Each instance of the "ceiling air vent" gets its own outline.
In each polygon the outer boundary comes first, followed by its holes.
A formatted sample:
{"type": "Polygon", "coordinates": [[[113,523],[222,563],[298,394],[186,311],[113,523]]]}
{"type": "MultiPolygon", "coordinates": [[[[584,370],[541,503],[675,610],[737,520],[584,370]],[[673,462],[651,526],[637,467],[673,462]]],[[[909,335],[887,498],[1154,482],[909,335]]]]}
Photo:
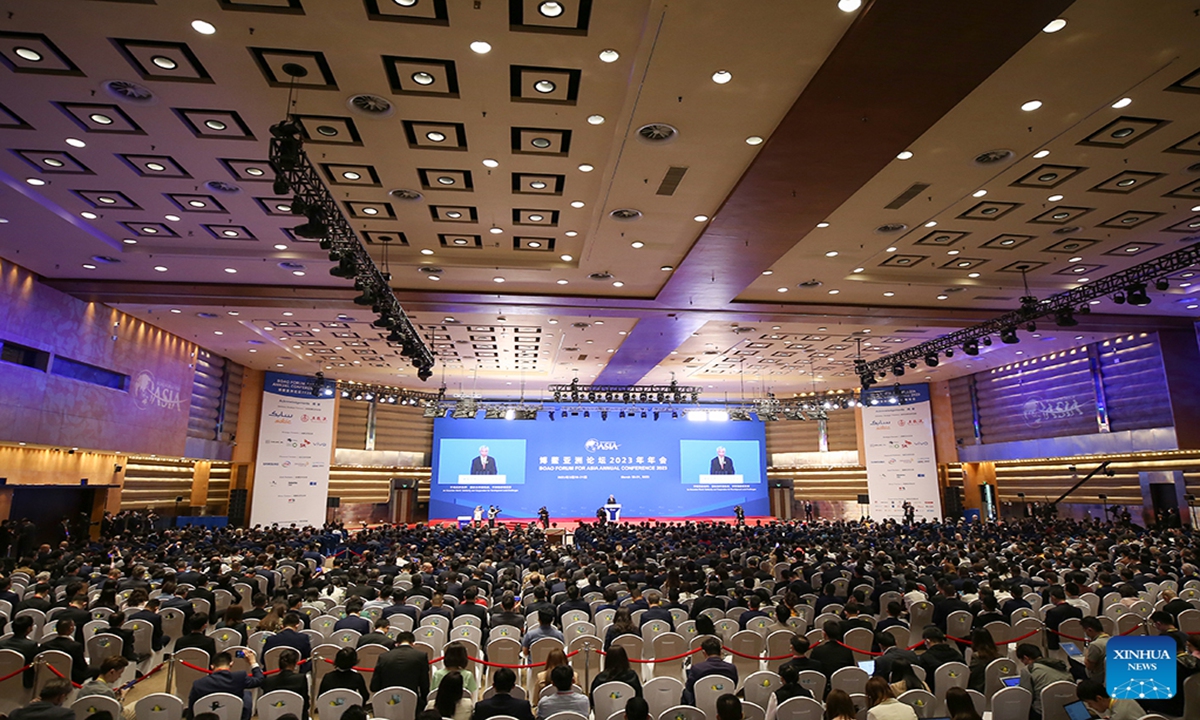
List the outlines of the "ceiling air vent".
{"type": "Polygon", "coordinates": [[[393,104],[385,98],[372,94],[358,94],[350,97],[347,101],[347,106],[352,110],[371,117],[387,117],[393,114],[394,110],[393,104]]]}
{"type": "Polygon", "coordinates": [[[102,86],[107,93],[120,100],[140,104],[152,104],[156,99],[151,90],[139,84],[129,81],[119,80],[105,81],[102,86]]]}
{"type": "Polygon", "coordinates": [[[118,259],[110,256],[97,255],[93,255],[92,260],[99,263],[110,264],[116,264],[122,261],[118,259]]]}
{"type": "Polygon", "coordinates": [[[419,268],[419,272],[436,275],[441,273],[444,271],[438,267],[428,266],[424,266],[419,268]]]}
{"type": "Polygon", "coordinates": [[[889,234],[901,232],[907,229],[907,225],[902,223],[887,223],[876,228],[875,232],[881,234],[889,234]]]}
{"type": "Polygon", "coordinates": [[[689,168],[673,166],[669,168],[661,182],[656,194],[662,196],[670,196],[674,194],[679,184],[689,168]]]}
{"type": "Polygon", "coordinates": [[[576,322],[572,323],[572,327],[580,329],[585,329],[590,327],[590,323],[584,322],[576,322]]]}
{"type": "Polygon", "coordinates": [[[1200,174],[1200,163],[1195,163],[1185,168],[1185,172],[1196,174],[1200,174]]]}
{"type": "Polygon", "coordinates": [[[278,263],[278,265],[281,269],[292,270],[302,270],[306,267],[303,264],[295,262],[287,261],[278,263]]]}
{"type": "Polygon", "coordinates": [[[663,123],[649,123],[637,129],[638,137],[648,142],[660,143],[670,141],[678,135],[677,129],[670,125],[663,123]]]}
{"type": "Polygon", "coordinates": [[[750,326],[738,326],[733,328],[733,333],[741,334],[755,332],[757,328],[750,326]]]}
{"type": "Polygon", "coordinates": [[[598,272],[589,274],[588,278],[592,280],[602,281],[607,280],[611,280],[613,277],[613,275],[606,271],[603,272],[598,272]]]}
{"type": "Polygon", "coordinates": [[[1010,301],[1014,299],[1013,297],[1009,296],[994,296],[978,295],[974,298],[977,300],[996,301],[1010,301]]]}
{"type": "Polygon", "coordinates": [[[625,221],[630,221],[638,219],[643,216],[640,210],[628,208],[612,210],[609,215],[616,220],[625,221]]]}
{"type": "Polygon", "coordinates": [[[400,200],[411,201],[420,201],[424,196],[418,191],[407,189],[394,189],[388,193],[390,196],[400,200]]]}
{"type": "Polygon", "coordinates": [[[797,287],[802,288],[816,288],[821,286],[822,282],[815,279],[798,283],[797,287]]]}
{"type": "Polygon", "coordinates": [[[1082,226],[1068,226],[1066,227],[1059,228],[1053,231],[1053,234],[1058,235],[1067,235],[1079,232],[1083,230],[1082,226]]]}
{"type": "Polygon", "coordinates": [[[1006,149],[995,149],[977,155],[974,159],[974,163],[978,165],[990,165],[1005,162],[1013,157],[1013,151],[1006,149]]]}
{"type": "Polygon", "coordinates": [[[226,194],[237,194],[241,192],[241,189],[238,185],[224,181],[214,180],[205,183],[205,187],[211,191],[226,194]]]}
{"type": "Polygon", "coordinates": [[[925,190],[931,186],[927,183],[915,183],[884,207],[887,209],[898,209],[902,207],[925,190]]]}

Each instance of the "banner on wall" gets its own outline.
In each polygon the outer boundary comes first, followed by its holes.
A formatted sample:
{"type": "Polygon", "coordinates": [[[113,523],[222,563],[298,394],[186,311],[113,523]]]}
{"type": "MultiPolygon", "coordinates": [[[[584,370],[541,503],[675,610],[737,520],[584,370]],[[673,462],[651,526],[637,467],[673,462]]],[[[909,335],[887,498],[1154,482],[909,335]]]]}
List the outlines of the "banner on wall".
{"type": "Polygon", "coordinates": [[[265,376],[250,524],[319,526],[325,523],[335,404],[335,384],[330,381],[319,387],[311,377],[268,372],[265,376]]]}
{"type": "Polygon", "coordinates": [[[863,432],[871,516],[874,520],[903,519],[903,504],[906,500],[913,505],[916,521],[941,519],[941,510],[928,385],[901,386],[898,392],[894,389],[874,389],[863,393],[863,432]]]}

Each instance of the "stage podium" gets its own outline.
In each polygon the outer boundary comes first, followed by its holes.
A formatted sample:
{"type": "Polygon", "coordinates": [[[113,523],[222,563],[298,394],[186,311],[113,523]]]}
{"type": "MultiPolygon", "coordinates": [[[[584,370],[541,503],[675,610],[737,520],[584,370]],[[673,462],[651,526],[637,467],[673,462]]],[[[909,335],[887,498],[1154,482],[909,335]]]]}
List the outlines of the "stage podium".
{"type": "Polygon", "coordinates": [[[620,518],[620,514],[622,506],[618,503],[607,503],[602,507],[606,514],[606,518],[608,522],[619,522],[620,518]]]}

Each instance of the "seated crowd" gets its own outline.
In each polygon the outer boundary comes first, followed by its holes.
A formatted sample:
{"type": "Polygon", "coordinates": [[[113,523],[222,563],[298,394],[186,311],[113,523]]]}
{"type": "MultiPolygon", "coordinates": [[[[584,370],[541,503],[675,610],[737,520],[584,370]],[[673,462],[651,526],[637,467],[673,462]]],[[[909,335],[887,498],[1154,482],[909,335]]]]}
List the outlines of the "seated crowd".
{"type": "MultiPolygon", "coordinates": [[[[0,683],[0,711],[13,720],[69,720],[80,697],[104,696],[118,703],[143,694],[131,683],[171,654],[178,658],[173,689],[189,718],[213,720],[213,694],[242,697],[241,718],[261,713],[261,696],[290,698],[280,719],[394,717],[381,704],[409,703],[409,720],[575,717],[626,720],[790,720],[821,715],[828,720],[914,720],[919,717],[1009,720],[1060,718],[1063,703],[1079,700],[1094,717],[1136,720],[1149,713],[1184,717],[1184,683],[1200,672],[1199,543],[1189,531],[1029,519],[1007,524],[786,523],[746,526],[702,523],[582,525],[564,547],[535,527],[455,528],[422,525],[362,528],[151,529],[143,524],[109,525],[112,535],[81,544],[65,541],[6,561],[0,581],[0,662],[28,665],[50,650],[67,677],[41,678],[42,664],[0,683]],[[1105,692],[1105,645],[1111,636],[1133,632],[1174,638],[1179,692],[1173,699],[1115,700],[1105,692]],[[88,641],[99,634],[116,638],[105,649],[88,641]]],[[[129,701],[120,712],[131,719],[141,712],[129,701]]]]}

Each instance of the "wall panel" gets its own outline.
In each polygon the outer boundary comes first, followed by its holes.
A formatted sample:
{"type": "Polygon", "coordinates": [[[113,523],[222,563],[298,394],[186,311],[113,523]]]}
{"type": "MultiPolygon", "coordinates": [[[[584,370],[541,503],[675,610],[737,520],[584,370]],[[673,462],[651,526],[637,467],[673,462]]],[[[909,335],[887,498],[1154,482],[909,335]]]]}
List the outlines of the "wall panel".
{"type": "Polygon", "coordinates": [[[339,398],[335,443],[337,448],[366,449],[367,426],[369,403],[351,401],[344,398],[339,398]]]}

